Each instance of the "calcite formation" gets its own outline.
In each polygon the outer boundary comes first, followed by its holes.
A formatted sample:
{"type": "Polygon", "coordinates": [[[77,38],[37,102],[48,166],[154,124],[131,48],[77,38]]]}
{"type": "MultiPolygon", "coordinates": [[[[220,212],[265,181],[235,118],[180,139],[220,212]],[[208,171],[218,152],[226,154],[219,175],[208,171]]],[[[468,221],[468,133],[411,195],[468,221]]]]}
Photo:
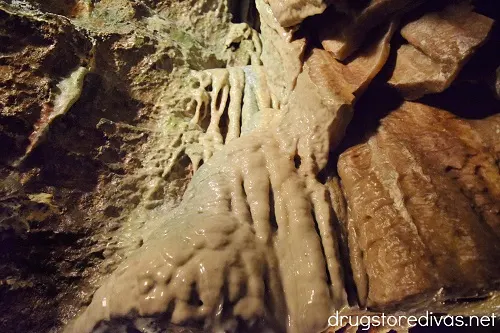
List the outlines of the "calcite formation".
{"type": "Polygon", "coordinates": [[[12,309],[0,315],[0,332],[39,332],[58,331],[83,306],[88,304],[101,277],[106,275],[133,250],[141,245],[150,225],[157,221],[161,210],[176,204],[192,175],[192,166],[184,150],[178,148],[179,140],[190,144],[204,132],[203,126],[190,123],[192,101],[190,72],[233,64],[240,66],[251,65],[252,58],[259,62],[259,37],[248,23],[232,26],[230,8],[244,17],[251,9],[232,5],[224,1],[200,2],[193,7],[186,2],[95,1],[0,1],[0,227],[2,240],[0,254],[0,307],[12,309]]]}
{"type": "MultiPolygon", "coordinates": [[[[0,133],[7,143],[1,160],[0,205],[0,236],[8,241],[1,248],[0,303],[13,310],[1,315],[0,331],[87,333],[96,332],[331,332],[327,318],[337,311],[352,316],[385,313],[417,314],[427,311],[468,315],[494,311],[500,285],[500,140],[500,117],[465,119],[428,104],[443,102],[443,93],[493,32],[493,20],[484,6],[475,10],[469,2],[435,4],[425,1],[387,0],[367,1],[231,0],[169,1],[108,0],[98,1],[0,1],[1,37],[0,75],[2,79],[0,133]],[[365,117],[376,130],[353,140],[353,134],[365,117]],[[395,91],[388,106],[373,99],[379,89],[395,91]],[[433,99],[403,103],[432,93],[433,99]],[[382,109],[384,114],[378,118],[370,113],[382,109]],[[33,257],[42,263],[33,269],[33,257]],[[37,302],[26,300],[34,292],[37,302]]],[[[484,87],[494,100],[494,89],[484,87]]]]}

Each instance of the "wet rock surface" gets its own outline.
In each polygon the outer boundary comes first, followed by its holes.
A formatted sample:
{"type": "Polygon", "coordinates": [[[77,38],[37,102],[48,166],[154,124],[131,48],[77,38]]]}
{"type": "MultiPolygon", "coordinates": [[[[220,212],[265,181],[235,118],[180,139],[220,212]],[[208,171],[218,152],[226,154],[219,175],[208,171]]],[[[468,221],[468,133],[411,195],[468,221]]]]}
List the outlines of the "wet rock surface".
{"type": "Polygon", "coordinates": [[[190,165],[178,156],[172,173],[167,178],[152,172],[135,172],[142,168],[168,162],[170,135],[184,122],[189,96],[175,78],[189,76],[189,70],[224,66],[230,57],[223,43],[230,21],[227,4],[207,1],[191,8],[184,2],[145,3],[138,1],[8,1],[0,3],[0,70],[1,74],[0,105],[0,204],[1,260],[0,291],[1,307],[10,310],[3,313],[0,320],[0,330],[12,332],[42,332],[57,331],[83,305],[88,303],[99,278],[107,274],[126,252],[141,245],[140,237],[125,244],[114,238],[118,230],[126,229],[125,216],[139,205],[155,205],[155,196],[175,203],[190,178],[190,165]],[[148,155],[147,140],[168,141],[158,159],[148,155]],[[197,18],[198,25],[189,29],[178,28],[177,18],[190,22],[190,16],[197,18]],[[63,84],[78,68],[84,68],[86,73],[74,81],[82,84],[63,84]],[[201,11],[219,19],[217,24],[208,25],[197,15],[201,11]],[[172,133],[162,133],[164,128],[172,128],[172,133]],[[152,182],[158,183],[154,189],[150,188],[152,182]]]}
{"type": "Polygon", "coordinates": [[[462,311],[455,307],[441,308],[443,301],[487,297],[498,290],[499,184],[498,98],[498,27],[492,25],[495,13],[490,4],[478,0],[474,9],[443,11],[448,1],[438,3],[398,1],[237,1],[211,0],[191,1],[87,0],[0,1],[0,308],[0,332],[89,332],[99,327],[102,331],[199,332],[222,327],[230,331],[259,331],[271,327],[276,331],[313,332],[324,329],[328,313],[347,304],[357,311],[438,309],[462,311]],[[437,90],[417,80],[419,75],[408,75],[411,94],[396,82],[402,61],[418,66],[417,56],[400,56],[407,48],[453,70],[437,90]],[[462,43],[442,43],[427,33],[430,29],[444,32],[438,37],[456,36],[462,43]],[[76,327],[66,325],[90,303],[76,327]],[[172,265],[179,273],[163,282],[172,265]],[[162,300],[163,292],[173,289],[168,302],[162,300]],[[417,104],[402,101],[422,97],[417,104]]]}

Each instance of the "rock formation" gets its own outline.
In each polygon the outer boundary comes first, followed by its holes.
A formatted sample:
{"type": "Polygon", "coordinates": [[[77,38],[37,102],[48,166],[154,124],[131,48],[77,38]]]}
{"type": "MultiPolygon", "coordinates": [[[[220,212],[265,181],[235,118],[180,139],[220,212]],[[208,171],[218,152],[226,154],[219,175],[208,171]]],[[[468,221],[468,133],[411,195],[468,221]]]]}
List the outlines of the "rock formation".
{"type": "Polygon", "coordinates": [[[493,20],[487,17],[473,12],[470,5],[462,4],[449,7],[440,12],[426,14],[420,18],[404,26],[401,30],[401,34],[410,43],[402,45],[398,52],[396,66],[390,83],[400,90],[407,99],[415,99],[421,97],[425,94],[441,92],[448,88],[466,62],[474,52],[486,39],[493,25],[493,20]]]}
{"type": "Polygon", "coordinates": [[[370,308],[381,310],[392,307],[399,309],[420,307],[437,312],[443,300],[477,297],[497,288],[500,280],[499,253],[499,197],[498,134],[500,119],[498,115],[483,120],[469,121],[459,119],[447,112],[416,103],[407,103],[383,120],[378,132],[365,143],[350,149],[340,156],[338,168],[348,206],[346,221],[353,272],[360,303],[370,308]]]}
{"type": "MultiPolygon", "coordinates": [[[[0,1],[2,49],[0,73],[2,78],[0,136],[6,140],[0,171],[5,178],[0,185],[0,232],[15,249],[35,232],[65,236],[47,252],[40,252],[35,245],[23,245],[42,258],[40,272],[27,278],[33,258],[28,255],[13,256],[2,245],[2,292],[9,307],[17,293],[26,297],[32,289],[40,300],[40,317],[56,308],[55,321],[42,325],[34,314],[21,329],[27,332],[62,330],[67,333],[94,332],[228,331],[323,332],[328,329],[328,317],[337,310],[349,315],[426,311],[467,314],[470,303],[491,311],[499,290],[500,202],[500,119],[497,115],[468,121],[438,108],[421,103],[394,101],[373,133],[366,133],[360,144],[350,147],[350,131],[376,108],[362,99],[383,85],[394,87],[407,100],[445,91],[491,34],[494,20],[480,7],[476,11],[468,2],[434,7],[424,1],[380,0],[363,2],[330,1],[262,0],[237,2],[224,0],[178,1],[55,1],[0,1]],[[51,273],[60,283],[53,302],[42,287],[49,267],[64,274],[51,273]],[[69,248],[69,258],[46,259],[69,248]]],[[[32,306],[29,302],[0,321],[7,331],[18,329],[15,321],[32,306]]]]}

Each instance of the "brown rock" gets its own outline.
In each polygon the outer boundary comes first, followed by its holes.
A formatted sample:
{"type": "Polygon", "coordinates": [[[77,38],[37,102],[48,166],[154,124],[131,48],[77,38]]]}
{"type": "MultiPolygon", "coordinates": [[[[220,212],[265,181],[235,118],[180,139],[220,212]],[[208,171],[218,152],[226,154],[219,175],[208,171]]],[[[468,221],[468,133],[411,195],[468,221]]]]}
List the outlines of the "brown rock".
{"type": "Polygon", "coordinates": [[[405,44],[398,49],[395,69],[389,83],[399,89],[406,99],[412,100],[423,96],[424,94],[444,91],[451,83],[458,72],[458,66],[455,64],[442,64],[434,60],[416,48],[409,44],[405,44]]]}
{"type": "Polygon", "coordinates": [[[444,288],[444,298],[474,297],[497,287],[500,280],[499,250],[500,222],[500,186],[498,132],[500,128],[499,115],[478,121],[466,121],[441,110],[414,103],[405,103],[402,107],[384,119],[378,133],[366,143],[357,146],[340,155],[338,167],[349,208],[347,222],[351,263],[361,305],[374,309],[383,310],[396,306],[401,310],[418,302],[426,309],[437,309],[432,297],[444,288]]]}
{"type": "Polygon", "coordinates": [[[336,58],[340,60],[344,60],[354,52],[363,42],[367,33],[373,28],[393,17],[398,13],[405,11],[414,6],[417,2],[406,0],[370,0],[368,5],[360,9],[352,5],[342,9],[343,13],[329,9],[323,16],[322,24],[319,30],[319,37],[324,48],[333,53],[336,58]]]}
{"type": "Polygon", "coordinates": [[[352,118],[353,106],[355,102],[386,62],[389,50],[389,41],[396,25],[390,24],[382,30],[380,36],[376,41],[360,51],[349,63],[344,64],[335,59],[331,53],[321,49],[313,49],[304,64],[304,69],[297,79],[295,87],[290,96],[289,112],[282,125],[286,131],[290,130],[306,140],[300,139],[297,150],[299,155],[309,157],[302,160],[302,168],[311,170],[322,169],[327,165],[328,151],[338,146],[344,136],[347,126],[352,118]],[[319,129],[327,124],[323,129],[319,129]],[[313,147],[312,151],[308,150],[313,147]]]}
{"type": "Polygon", "coordinates": [[[390,83],[401,91],[406,99],[416,99],[426,94],[444,91],[452,82],[465,64],[474,53],[485,41],[493,25],[493,20],[487,17],[473,12],[470,6],[462,4],[445,8],[444,11],[427,14],[403,27],[401,31],[402,36],[411,44],[402,46],[399,50],[395,69],[390,83]]]}
{"type": "Polygon", "coordinates": [[[269,5],[270,5],[274,15],[282,27],[288,27],[296,25],[302,22],[307,17],[322,13],[327,7],[326,1],[322,0],[315,0],[311,1],[303,0],[268,0],[269,5]]]}
{"type": "Polygon", "coordinates": [[[2,144],[0,162],[11,162],[23,155],[29,142],[28,138],[36,125],[43,119],[51,108],[51,97],[54,93],[53,88],[58,82],[68,75],[84,61],[85,54],[89,52],[91,45],[84,35],[73,28],[66,20],[55,17],[51,19],[31,19],[25,16],[13,14],[4,9],[0,8],[0,37],[2,41],[0,45],[1,58],[0,63],[0,125],[1,132],[0,137],[2,144]]]}
{"type": "Polygon", "coordinates": [[[372,80],[379,72],[385,64],[389,55],[390,47],[390,41],[397,27],[397,22],[392,22],[382,27],[372,41],[358,51],[351,57],[350,61],[342,63],[336,60],[334,65],[332,65],[329,71],[336,74],[331,77],[338,77],[346,81],[341,84],[345,87],[350,87],[350,92],[357,97],[365,90],[372,80]]]}

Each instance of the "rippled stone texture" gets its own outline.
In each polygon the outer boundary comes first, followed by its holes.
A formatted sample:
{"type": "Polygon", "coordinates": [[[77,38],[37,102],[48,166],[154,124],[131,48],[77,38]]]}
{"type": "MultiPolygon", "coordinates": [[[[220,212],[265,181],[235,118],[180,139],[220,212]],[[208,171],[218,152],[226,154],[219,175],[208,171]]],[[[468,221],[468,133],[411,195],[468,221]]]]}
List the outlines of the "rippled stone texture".
{"type": "Polygon", "coordinates": [[[297,85],[291,94],[289,105],[282,110],[268,110],[270,122],[264,122],[253,131],[231,141],[204,163],[194,176],[180,206],[166,217],[154,234],[135,255],[125,262],[97,292],[92,303],[74,325],[68,327],[67,332],[90,332],[101,325],[104,329],[112,318],[126,318],[135,312],[147,318],[163,312],[173,324],[188,324],[195,321],[210,329],[225,328],[232,331],[255,330],[262,326],[289,332],[317,332],[327,327],[325,319],[336,308],[342,307],[346,301],[342,269],[339,263],[338,238],[330,222],[333,218],[332,199],[328,188],[316,180],[317,173],[326,166],[330,146],[336,146],[350,118],[353,92],[338,92],[330,73],[319,70],[331,62],[337,62],[329,53],[322,51],[326,58],[313,54],[305,63],[304,70],[297,79],[297,85]],[[149,287],[142,290],[137,285],[137,281],[149,287]]]}
{"type": "Polygon", "coordinates": [[[500,174],[499,170],[500,152],[498,137],[500,130],[500,116],[496,115],[484,120],[467,121],[456,117],[447,112],[419,104],[408,102],[383,120],[378,132],[365,143],[352,148],[340,156],[338,167],[349,209],[347,224],[352,265],[360,303],[372,309],[382,310],[396,307],[401,310],[411,306],[432,309],[436,307],[435,301],[478,296],[497,288],[500,281],[500,174]],[[432,297],[445,289],[436,300],[432,297]]]}
{"type": "MultiPolygon", "coordinates": [[[[2,96],[9,111],[28,94],[34,103],[21,103],[17,121],[40,101],[41,116],[27,122],[26,137],[17,136],[19,151],[6,150],[11,156],[28,155],[26,170],[0,168],[7,181],[0,183],[0,202],[10,204],[0,227],[18,219],[47,232],[36,238],[32,230],[2,245],[31,263],[42,261],[39,277],[22,280],[8,263],[2,266],[1,292],[7,291],[9,304],[20,307],[5,313],[10,331],[39,332],[62,326],[43,319],[63,317],[53,312],[67,311],[68,297],[74,308],[91,303],[67,332],[178,331],[178,324],[187,326],[186,331],[262,331],[269,327],[281,332],[319,332],[327,326],[327,317],[339,309],[365,315],[367,309],[404,310],[417,301],[430,302],[441,285],[447,288],[441,295],[473,296],[496,288],[497,266],[483,253],[499,251],[491,242],[497,235],[498,196],[494,185],[471,184],[469,178],[483,171],[495,182],[492,163],[475,160],[476,146],[466,151],[464,168],[452,154],[445,170],[453,182],[465,183],[459,192],[428,164],[412,161],[441,149],[444,124],[430,116],[428,121],[442,132],[418,122],[428,114],[409,107],[417,120],[402,118],[401,133],[381,139],[362,151],[361,170],[370,158],[370,169],[342,174],[350,206],[360,190],[363,203],[348,212],[354,222],[345,229],[337,221],[346,215],[343,194],[332,167],[332,150],[340,145],[358,99],[389,59],[390,39],[397,30],[398,16],[421,1],[396,0],[344,1],[256,0],[262,24],[259,34],[252,1],[210,0],[188,1],[90,0],[8,1],[10,7],[0,0],[1,8],[22,8],[11,17],[17,28],[55,20],[49,35],[40,37],[41,26],[27,43],[2,31],[8,50],[7,65],[16,68],[21,80],[15,81],[8,70],[0,73],[12,87],[2,96]],[[345,237],[350,239],[352,263],[362,308],[351,297],[351,280],[345,237]],[[372,221],[356,229],[357,222],[374,203],[376,214],[390,214],[376,225],[372,221]],[[78,293],[87,277],[102,286],[91,301],[78,293]],[[45,305],[26,315],[30,302],[11,301],[20,294],[45,305]],[[362,181],[380,181],[380,185],[348,186],[350,177],[359,176],[362,181]],[[96,279],[110,272],[123,261],[103,284],[96,279]],[[26,247],[17,246],[23,235],[29,235],[26,247]],[[57,61],[45,61],[44,52],[53,53],[57,61]],[[40,297],[40,281],[46,282],[47,292],[40,297]],[[319,13],[324,29],[313,25],[319,13]],[[60,62],[63,69],[55,74],[50,70],[60,62]],[[56,41],[70,39],[68,50],[56,41]],[[67,238],[68,229],[84,232],[67,238]],[[315,36],[320,29],[322,40],[323,51],[315,36]],[[78,203],[77,213],[64,211],[78,203]],[[18,317],[29,323],[17,328],[18,317]],[[463,202],[474,203],[472,214],[463,202]],[[416,210],[424,217],[411,219],[416,210]],[[33,179],[39,182],[26,192],[33,179]],[[50,266],[51,276],[42,276],[50,266]],[[495,231],[485,236],[487,227],[495,231]]],[[[494,121],[467,122],[493,147],[497,144],[494,121]]],[[[405,39],[425,50],[425,33],[410,24],[402,30],[405,39]]],[[[439,43],[424,52],[454,53],[439,43]]],[[[362,117],[379,105],[359,106],[362,117]]],[[[459,142],[475,142],[473,137],[460,136],[459,142]]],[[[32,268],[13,265],[29,274],[32,268]]],[[[11,126],[5,137],[13,138],[11,126]]]]}

